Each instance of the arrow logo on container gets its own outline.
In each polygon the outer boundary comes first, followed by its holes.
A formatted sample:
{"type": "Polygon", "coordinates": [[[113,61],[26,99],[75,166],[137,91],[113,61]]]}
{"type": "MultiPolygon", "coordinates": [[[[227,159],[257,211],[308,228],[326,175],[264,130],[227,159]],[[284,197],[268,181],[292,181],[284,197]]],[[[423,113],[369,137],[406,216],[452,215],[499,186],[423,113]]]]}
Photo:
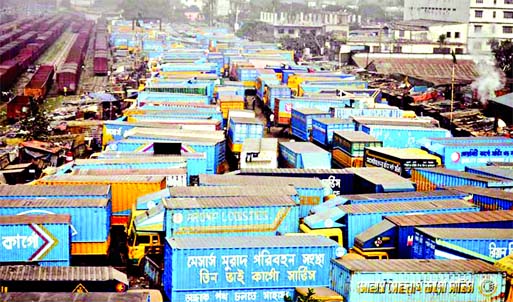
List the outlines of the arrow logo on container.
{"type": "Polygon", "coordinates": [[[38,261],[44,258],[59,242],[48,230],[41,225],[31,224],[28,226],[42,239],[44,243],[29,259],[29,261],[38,261]]]}
{"type": "MultiPolygon", "coordinates": [[[[50,211],[44,210],[30,210],[22,212],[21,212],[15,215],[22,215],[39,214],[57,214],[55,213],[50,211]]],[[[71,235],[74,236],[78,234],[78,232],[75,227],[71,224],[70,225],[71,231],[72,231],[71,235]]]]}

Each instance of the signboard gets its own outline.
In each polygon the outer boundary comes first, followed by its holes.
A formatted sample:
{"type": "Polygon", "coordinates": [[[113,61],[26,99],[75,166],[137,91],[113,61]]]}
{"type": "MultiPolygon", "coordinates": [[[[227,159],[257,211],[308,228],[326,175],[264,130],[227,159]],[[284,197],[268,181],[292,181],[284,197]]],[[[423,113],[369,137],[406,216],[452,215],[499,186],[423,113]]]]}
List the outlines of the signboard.
{"type": "Polygon", "coordinates": [[[365,149],[364,156],[364,165],[367,167],[380,167],[390,171],[399,175],[403,177],[411,177],[410,172],[412,168],[435,168],[437,165],[437,161],[434,159],[411,159],[399,160],[389,157],[385,154],[373,152],[371,150],[365,149]]]}
{"type": "Polygon", "coordinates": [[[461,169],[467,166],[485,166],[489,162],[513,162],[513,143],[512,145],[495,147],[481,147],[475,148],[469,147],[468,149],[460,150],[453,149],[446,153],[444,164],[448,169],[461,169]]]}

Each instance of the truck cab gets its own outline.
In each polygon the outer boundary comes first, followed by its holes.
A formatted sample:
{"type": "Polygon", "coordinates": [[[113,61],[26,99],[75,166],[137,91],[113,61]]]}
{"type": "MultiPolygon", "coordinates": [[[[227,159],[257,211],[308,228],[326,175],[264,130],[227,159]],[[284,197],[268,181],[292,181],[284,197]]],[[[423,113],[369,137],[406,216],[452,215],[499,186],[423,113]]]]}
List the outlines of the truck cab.
{"type": "Polygon", "coordinates": [[[140,266],[141,261],[146,255],[154,253],[161,253],[164,242],[164,208],[161,206],[157,206],[146,211],[137,211],[133,208],[131,214],[129,227],[127,231],[127,239],[128,259],[130,264],[140,266]]]}

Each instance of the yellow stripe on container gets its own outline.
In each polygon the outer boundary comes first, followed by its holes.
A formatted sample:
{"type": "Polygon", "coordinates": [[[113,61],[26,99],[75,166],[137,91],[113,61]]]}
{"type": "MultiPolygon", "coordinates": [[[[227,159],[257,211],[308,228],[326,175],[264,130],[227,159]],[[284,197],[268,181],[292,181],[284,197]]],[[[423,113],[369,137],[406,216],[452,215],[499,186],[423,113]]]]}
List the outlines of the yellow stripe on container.
{"type": "Polygon", "coordinates": [[[107,241],[103,242],[76,242],[71,243],[71,256],[96,255],[108,255],[110,244],[111,239],[109,235],[107,241]]]}

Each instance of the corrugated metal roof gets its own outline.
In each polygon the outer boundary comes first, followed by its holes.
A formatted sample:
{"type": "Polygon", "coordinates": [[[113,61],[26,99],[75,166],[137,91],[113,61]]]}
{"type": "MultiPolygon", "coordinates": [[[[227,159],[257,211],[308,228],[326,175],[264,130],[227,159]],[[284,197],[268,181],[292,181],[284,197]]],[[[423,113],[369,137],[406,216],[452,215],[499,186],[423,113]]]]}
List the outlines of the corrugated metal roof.
{"type": "Polygon", "coordinates": [[[246,117],[229,117],[231,118],[229,119],[238,124],[254,124],[263,125],[263,122],[256,118],[246,117]]]}
{"type": "Polygon", "coordinates": [[[296,153],[327,153],[329,152],[325,150],[310,142],[281,142],[278,144],[282,145],[287,148],[296,153]]]}
{"type": "Polygon", "coordinates": [[[191,187],[173,187],[169,188],[170,195],[173,197],[205,197],[218,196],[222,197],[241,196],[273,196],[282,195],[291,196],[299,194],[293,186],[274,187],[250,186],[193,186],[191,187]]]}
{"type": "Polygon", "coordinates": [[[387,220],[383,220],[369,228],[355,237],[355,244],[358,243],[362,245],[369,240],[376,237],[393,228],[395,228],[395,224],[394,224],[387,220]]]}
{"type": "Polygon", "coordinates": [[[399,202],[377,203],[354,204],[337,206],[344,212],[350,214],[359,214],[387,212],[396,212],[416,210],[423,210],[459,208],[463,208],[478,207],[466,201],[457,199],[459,200],[442,200],[422,202],[399,202]]]}
{"type": "Polygon", "coordinates": [[[409,180],[404,178],[399,175],[392,172],[383,168],[376,167],[366,167],[364,168],[348,168],[347,170],[354,171],[354,174],[374,184],[378,184],[382,185],[386,188],[396,189],[401,188],[413,188],[413,183],[409,180]]]}
{"type": "Polygon", "coordinates": [[[379,142],[382,140],[379,140],[373,136],[361,131],[345,131],[335,130],[334,133],[335,134],[340,137],[350,142],[379,142]]]}
{"type": "Polygon", "coordinates": [[[513,93],[509,93],[499,97],[497,97],[491,101],[501,104],[508,107],[513,108],[513,93]]]}
{"type": "Polygon", "coordinates": [[[504,221],[513,221],[513,210],[505,210],[503,211],[492,211],[472,212],[458,213],[436,214],[430,214],[424,215],[420,214],[416,215],[394,216],[386,216],[385,218],[396,225],[401,226],[424,226],[446,224],[469,222],[481,222],[504,221]]]}
{"type": "Polygon", "coordinates": [[[322,182],[317,178],[286,177],[274,176],[253,176],[231,175],[200,174],[199,177],[199,183],[203,185],[220,185],[218,184],[232,185],[265,186],[285,186],[290,185],[295,187],[308,188],[323,188],[322,182]]]}
{"type": "Polygon", "coordinates": [[[0,185],[0,196],[24,197],[25,196],[65,196],[105,196],[109,194],[110,190],[110,185],[77,185],[73,186],[61,185],[40,185],[36,186],[30,185],[0,185]]]}
{"type": "Polygon", "coordinates": [[[510,180],[502,178],[487,176],[475,174],[467,172],[458,171],[452,170],[445,168],[437,167],[439,168],[414,168],[414,170],[421,171],[426,171],[429,173],[433,173],[453,176],[485,182],[510,182],[510,180]]]}
{"type": "Polygon", "coordinates": [[[173,247],[177,249],[204,249],[227,248],[262,248],[260,249],[279,247],[310,247],[317,246],[326,247],[339,246],[336,242],[323,236],[310,236],[307,235],[303,236],[258,236],[216,237],[215,240],[205,240],[205,238],[192,237],[190,238],[167,238],[168,243],[173,247]]]}
{"type": "Polygon", "coordinates": [[[503,229],[481,228],[472,228],[471,230],[464,228],[416,228],[420,231],[426,234],[436,238],[445,239],[492,239],[496,240],[505,239],[513,239],[513,229],[503,229]]]}
{"type": "Polygon", "coordinates": [[[411,272],[454,273],[466,272],[481,273],[490,273],[501,272],[499,269],[490,264],[480,260],[429,260],[407,259],[377,260],[374,259],[370,260],[341,260],[335,259],[331,261],[337,265],[345,267],[354,272],[388,272],[407,273],[411,272]]]}
{"type": "Polygon", "coordinates": [[[314,114],[328,114],[329,112],[330,111],[325,111],[315,108],[293,108],[292,111],[296,111],[300,113],[305,115],[314,114]]]}
{"type": "Polygon", "coordinates": [[[237,197],[227,197],[205,198],[184,198],[166,199],[164,204],[167,209],[186,209],[209,208],[224,208],[247,207],[257,207],[280,206],[293,206],[297,205],[291,197],[287,196],[239,196],[237,197]]]}
{"type": "Polygon", "coordinates": [[[488,166],[484,167],[473,167],[470,169],[480,171],[484,173],[490,174],[495,176],[505,178],[511,180],[513,180],[513,170],[509,168],[503,167],[491,166],[488,166]]]}
{"type": "Polygon", "coordinates": [[[82,198],[78,199],[68,198],[41,198],[19,199],[14,199],[15,197],[12,199],[0,199],[0,208],[21,208],[28,207],[32,208],[65,207],[104,207],[108,205],[109,200],[104,198],[82,198]]]}
{"type": "Polygon", "coordinates": [[[156,163],[173,162],[171,163],[180,162],[186,162],[186,157],[179,155],[167,155],[163,156],[144,158],[120,158],[98,159],[79,159],[75,160],[73,166],[90,165],[124,164],[141,163],[156,163]]]}
{"type": "Polygon", "coordinates": [[[4,216],[0,216],[0,225],[24,224],[32,223],[39,224],[67,224],[71,223],[71,216],[66,214],[53,214],[49,215],[22,215],[4,216]]]}
{"type": "Polygon", "coordinates": [[[115,183],[159,183],[165,180],[165,177],[161,176],[154,176],[132,175],[119,175],[114,178],[111,178],[103,176],[79,175],[55,175],[47,176],[37,181],[44,184],[45,182],[54,183],[62,182],[63,183],[82,182],[115,183]]]}
{"type": "Polygon", "coordinates": [[[312,119],[318,121],[321,123],[329,125],[332,124],[352,124],[353,122],[353,120],[349,119],[328,118],[320,118],[316,117],[312,119]]]}
{"type": "Polygon", "coordinates": [[[306,169],[284,168],[275,168],[277,169],[269,168],[244,168],[239,171],[242,173],[265,173],[286,174],[306,174],[310,173],[315,174],[353,174],[345,169],[306,169]]]}
{"type": "Polygon", "coordinates": [[[474,194],[479,195],[506,200],[513,201],[513,192],[508,192],[503,190],[497,189],[487,188],[483,188],[471,186],[461,186],[457,187],[449,187],[448,189],[457,191],[469,194],[474,194]]]}
{"type": "MultiPolygon", "coordinates": [[[[353,58],[358,66],[363,68],[367,66],[370,61],[372,64],[371,69],[381,74],[401,74],[425,80],[436,84],[451,84],[453,63],[451,59],[408,59],[381,57],[374,57],[370,59],[362,56],[357,56],[353,58]]],[[[455,79],[456,83],[471,83],[478,75],[475,63],[470,60],[459,60],[455,66],[455,79]]]]}
{"type": "Polygon", "coordinates": [[[139,169],[134,168],[130,169],[83,169],[85,170],[79,169],[75,169],[73,175],[92,175],[96,176],[105,175],[117,175],[115,176],[124,175],[147,175],[160,176],[179,175],[183,175],[187,173],[186,168],[164,169],[139,169]]]}
{"type": "Polygon", "coordinates": [[[101,266],[60,266],[56,267],[48,266],[38,266],[20,265],[18,266],[0,266],[0,280],[3,281],[104,281],[115,280],[128,285],[128,280],[127,275],[111,267],[101,266]]]}
{"type": "Polygon", "coordinates": [[[425,197],[427,198],[431,196],[436,197],[446,196],[447,197],[458,196],[465,195],[458,192],[450,190],[454,188],[449,188],[448,190],[424,191],[405,192],[383,193],[362,194],[346,195],[342,195],[338,196],[349,200],[380,200],[384,199],[405,198],[414,198],[425,197]]]}

